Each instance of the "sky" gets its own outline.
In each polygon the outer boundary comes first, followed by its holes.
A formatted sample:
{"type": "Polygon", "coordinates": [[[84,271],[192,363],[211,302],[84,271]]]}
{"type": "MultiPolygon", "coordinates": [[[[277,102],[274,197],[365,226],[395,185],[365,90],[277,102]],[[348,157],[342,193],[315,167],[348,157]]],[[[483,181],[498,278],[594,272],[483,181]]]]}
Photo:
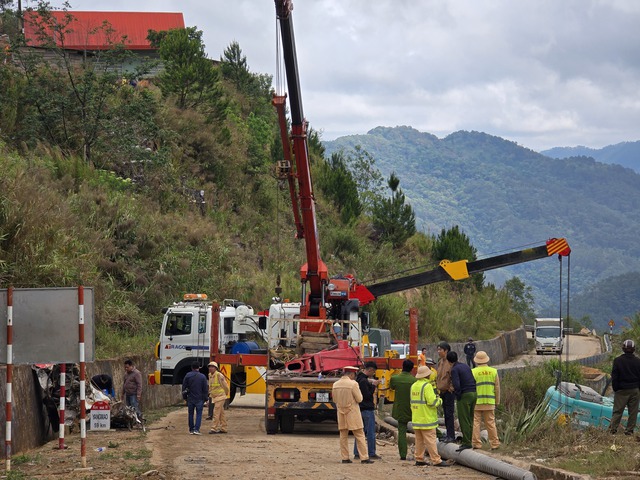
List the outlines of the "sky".
{"type": "MultiPolygon", "coordinates": [[[[324,140],[366,132],[374,127],[406,125],[442,138],[458,130],[478,131],[501,137],[537,151],[559,146],[583,146],[597,148],[626,141],[640,141],[640,0],[294,0],[293,20],[305,117],[324,140]]],[[[209,58],[218,59],[233,40],[238,42],[252,72],[277,76],[276,24],[274,0],[70,0],[71,10],[140,11],[183,12],[186,25],[201,29],[209,58]]],[[[61,6],[63,1],[51,0],[52,6],[61,6]]],[[[23,6],[34,5],[33,1],[23,0],[23,6]]]]}

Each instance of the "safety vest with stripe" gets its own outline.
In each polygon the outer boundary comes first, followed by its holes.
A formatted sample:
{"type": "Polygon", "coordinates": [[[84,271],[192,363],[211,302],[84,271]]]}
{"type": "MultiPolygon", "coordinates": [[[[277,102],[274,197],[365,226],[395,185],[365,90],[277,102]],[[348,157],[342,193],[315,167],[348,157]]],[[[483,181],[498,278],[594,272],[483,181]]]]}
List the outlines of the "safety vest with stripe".
{"type": "Polygon", "coordinates": [[[437,408],[442,402],[439,396],[436,395],[433,388],[427,379],[423,378],[416,381],[411,388],[411,398],[410,402],[412,411],[412,425],[414,429],[435,429],[438,425],[437,408]]]}
{"type": "Polygon", "coordinates": [[[477,400],[475,404],[496,405],[495,384],[498,373],[496,369],[485,365],[481,365],[471,369],[476,382],[477,400]]]}

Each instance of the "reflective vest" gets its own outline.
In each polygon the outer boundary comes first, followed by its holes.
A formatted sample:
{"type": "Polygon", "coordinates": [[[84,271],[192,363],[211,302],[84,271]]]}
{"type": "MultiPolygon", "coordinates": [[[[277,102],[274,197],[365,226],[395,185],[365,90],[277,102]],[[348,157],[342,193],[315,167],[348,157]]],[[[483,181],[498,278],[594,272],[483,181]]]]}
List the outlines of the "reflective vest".
{"type": "Polygon", "coordinates": [[[218,370],[213,374],[209,374],[209,394],[212,399],[215,399],[216,397],[225,396],[226,398],[226,393],[220,381],[220,376],[222,375],[218,370]]]}
{"type": "Polygon", "coordinates": [[[431,368],[431,373],[427,379],[432,386],[434,390],[434,392],[437,388],[437,371],[434,369],[430,367],[428,368],[431,368]]]}
{"type": "Polygon", "coordinates": [[[442,403],[440,397],[436,395],[429,381],[425,378],[416,381],[411,388],[411,395],[412,425],[414,429],[435,429],[438,425],[437,407],[442,403]]]}
{"type": "Polygon", "coordinates": [[[496,378],[498,374],[497,370],[494,368],[483,364],[472,369],[473,375],[476,381],[477,399],[476,404],[480,405],[485,404],[492,405],[496,405],[495,386],[496,378]]]}

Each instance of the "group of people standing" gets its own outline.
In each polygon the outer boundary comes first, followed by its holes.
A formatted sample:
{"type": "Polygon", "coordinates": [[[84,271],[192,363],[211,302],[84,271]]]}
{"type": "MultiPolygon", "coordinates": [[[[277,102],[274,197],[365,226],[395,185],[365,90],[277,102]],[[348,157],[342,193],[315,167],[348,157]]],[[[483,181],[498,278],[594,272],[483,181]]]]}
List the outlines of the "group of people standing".
{"type": "MultiPolygon", "coordinates": [[[[446,342],[440,342],[437,348],[439,359],[437,363],[427,356],[424,348],[419,356],[417,373],[413,374],[414,364],[411,360],[404,360],[401,373],[391,377],[389,388],[395,393],[392,415],[398,422],[398,448],[401,460],[407,460],[407,424],[411,421],[415,436],[415,465],[427,465],[425,457],[428,453],[432,465],[439,467],[448,467],[437,452],[438,407],[443,406],[446,434],[438,441],[446,443],[455,442],[454,416],[456,404],[462,437],[458,452],[472,448],[482,448],[480,428],[483,421],[488,432],[490,449],[497,449],[500,444],[497,433],[494,411],[500,399],[500,386],[497,370],[488,365],[490,358],[485,351],[475,352],[474,344],[473,369],[467,364],[459,362],[457,355],[446,342]]],[[[356,367],[344,367],[342,377],[333,384],[333,397],[337,410],[342,463],[352,463],[348,446],[348,435],[350,430],[355,438],[354,457],[367,465],[380,456],[376,453],[375,430],[375,391],[379,381],[375,379],[376,362],[367,362],[362,371],[356,367]]]]}
{"type": "Polygon", "coordinates": [[[407,424],[411,420],[416,438],[415,457],[416,465],[427,465],[424,456],[428,452],[432,465],[443,467],[447,466],[438,454],[436,441],[438,422],[437,410],[441,405],[444,415],[446,433],[438,441],[445,443],[456,442],[454,423],[456,404],[458,418],[462,435],[458,452],[472,448],[482,448],[480,428],[483,421],[487,430],[491,449],[497,449],[500,445],[496,427],[494,410],[500,399],[500,384],[496,368],[488,366],[490,359],[485,351],[476,352],[473,344],[474,355],[471,360],[473,367],[466,363],[459,362],[457,353],[452,351],[448,342],[440,342],[437,347],[439,359],[437,363],[427,356],[424,348],[419,356],[417,374],[412,375],[414,364],[409,360],[404,360],[401,374],[391,376],[390,387],[395,393],[392,415],[398,422],[398,446],[400,458],[405,461],[407,457],[407,444],[406,440],[407,424]]]}
{"type": "Polygon", "coordinates": [[[195,435],[201,435],[200,431],[204,405],[209,401],[210,413],[208,418],[213,420],[209,434],[227,433],[227,423],[224,410],[224,406],[229,390],[229,386],[224,375],[220,372],[217,362],[213,361],[208,364],[208,379],[200,370],[200,363],[192,362],[191,371],[186,374],[182,384],[183,398],[187,401],[189,433],[195,435]],[[210,411],[213,405],[213,412],[210,411]]]}

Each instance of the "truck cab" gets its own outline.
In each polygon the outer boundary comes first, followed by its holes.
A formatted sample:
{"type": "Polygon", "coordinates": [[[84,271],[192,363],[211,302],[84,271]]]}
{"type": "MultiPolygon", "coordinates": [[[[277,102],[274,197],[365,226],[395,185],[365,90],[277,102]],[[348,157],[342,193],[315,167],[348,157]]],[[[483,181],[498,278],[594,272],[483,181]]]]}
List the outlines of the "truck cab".
{"type": "Polygon", "coordinates": [[[536,353],[540,355],[547,353],[551,353],[560,355],[563,351],[564,335],[563,323],[561,318],[536,318],[535,323],[534,337],[535,341],[536,353]]]}
{"type": "MultiPolygon", "coordinates": [[[[212,330],[212,304],[205,294],[185,294],[183,300],[163,309],[164,314],[160,338],[156,348],[156,367],[153,384],[181,384],[186,374],[190,369],[192,362],[197,361],[204,367],[209,361],[212,330]]],[[[252,307],[234,299],[226,299],[220,304],[218,338],[218,350],[222,353],[249,353],[259,349],[258,343],[249,339],[259,335],[258,323],[252,307]]]]}

